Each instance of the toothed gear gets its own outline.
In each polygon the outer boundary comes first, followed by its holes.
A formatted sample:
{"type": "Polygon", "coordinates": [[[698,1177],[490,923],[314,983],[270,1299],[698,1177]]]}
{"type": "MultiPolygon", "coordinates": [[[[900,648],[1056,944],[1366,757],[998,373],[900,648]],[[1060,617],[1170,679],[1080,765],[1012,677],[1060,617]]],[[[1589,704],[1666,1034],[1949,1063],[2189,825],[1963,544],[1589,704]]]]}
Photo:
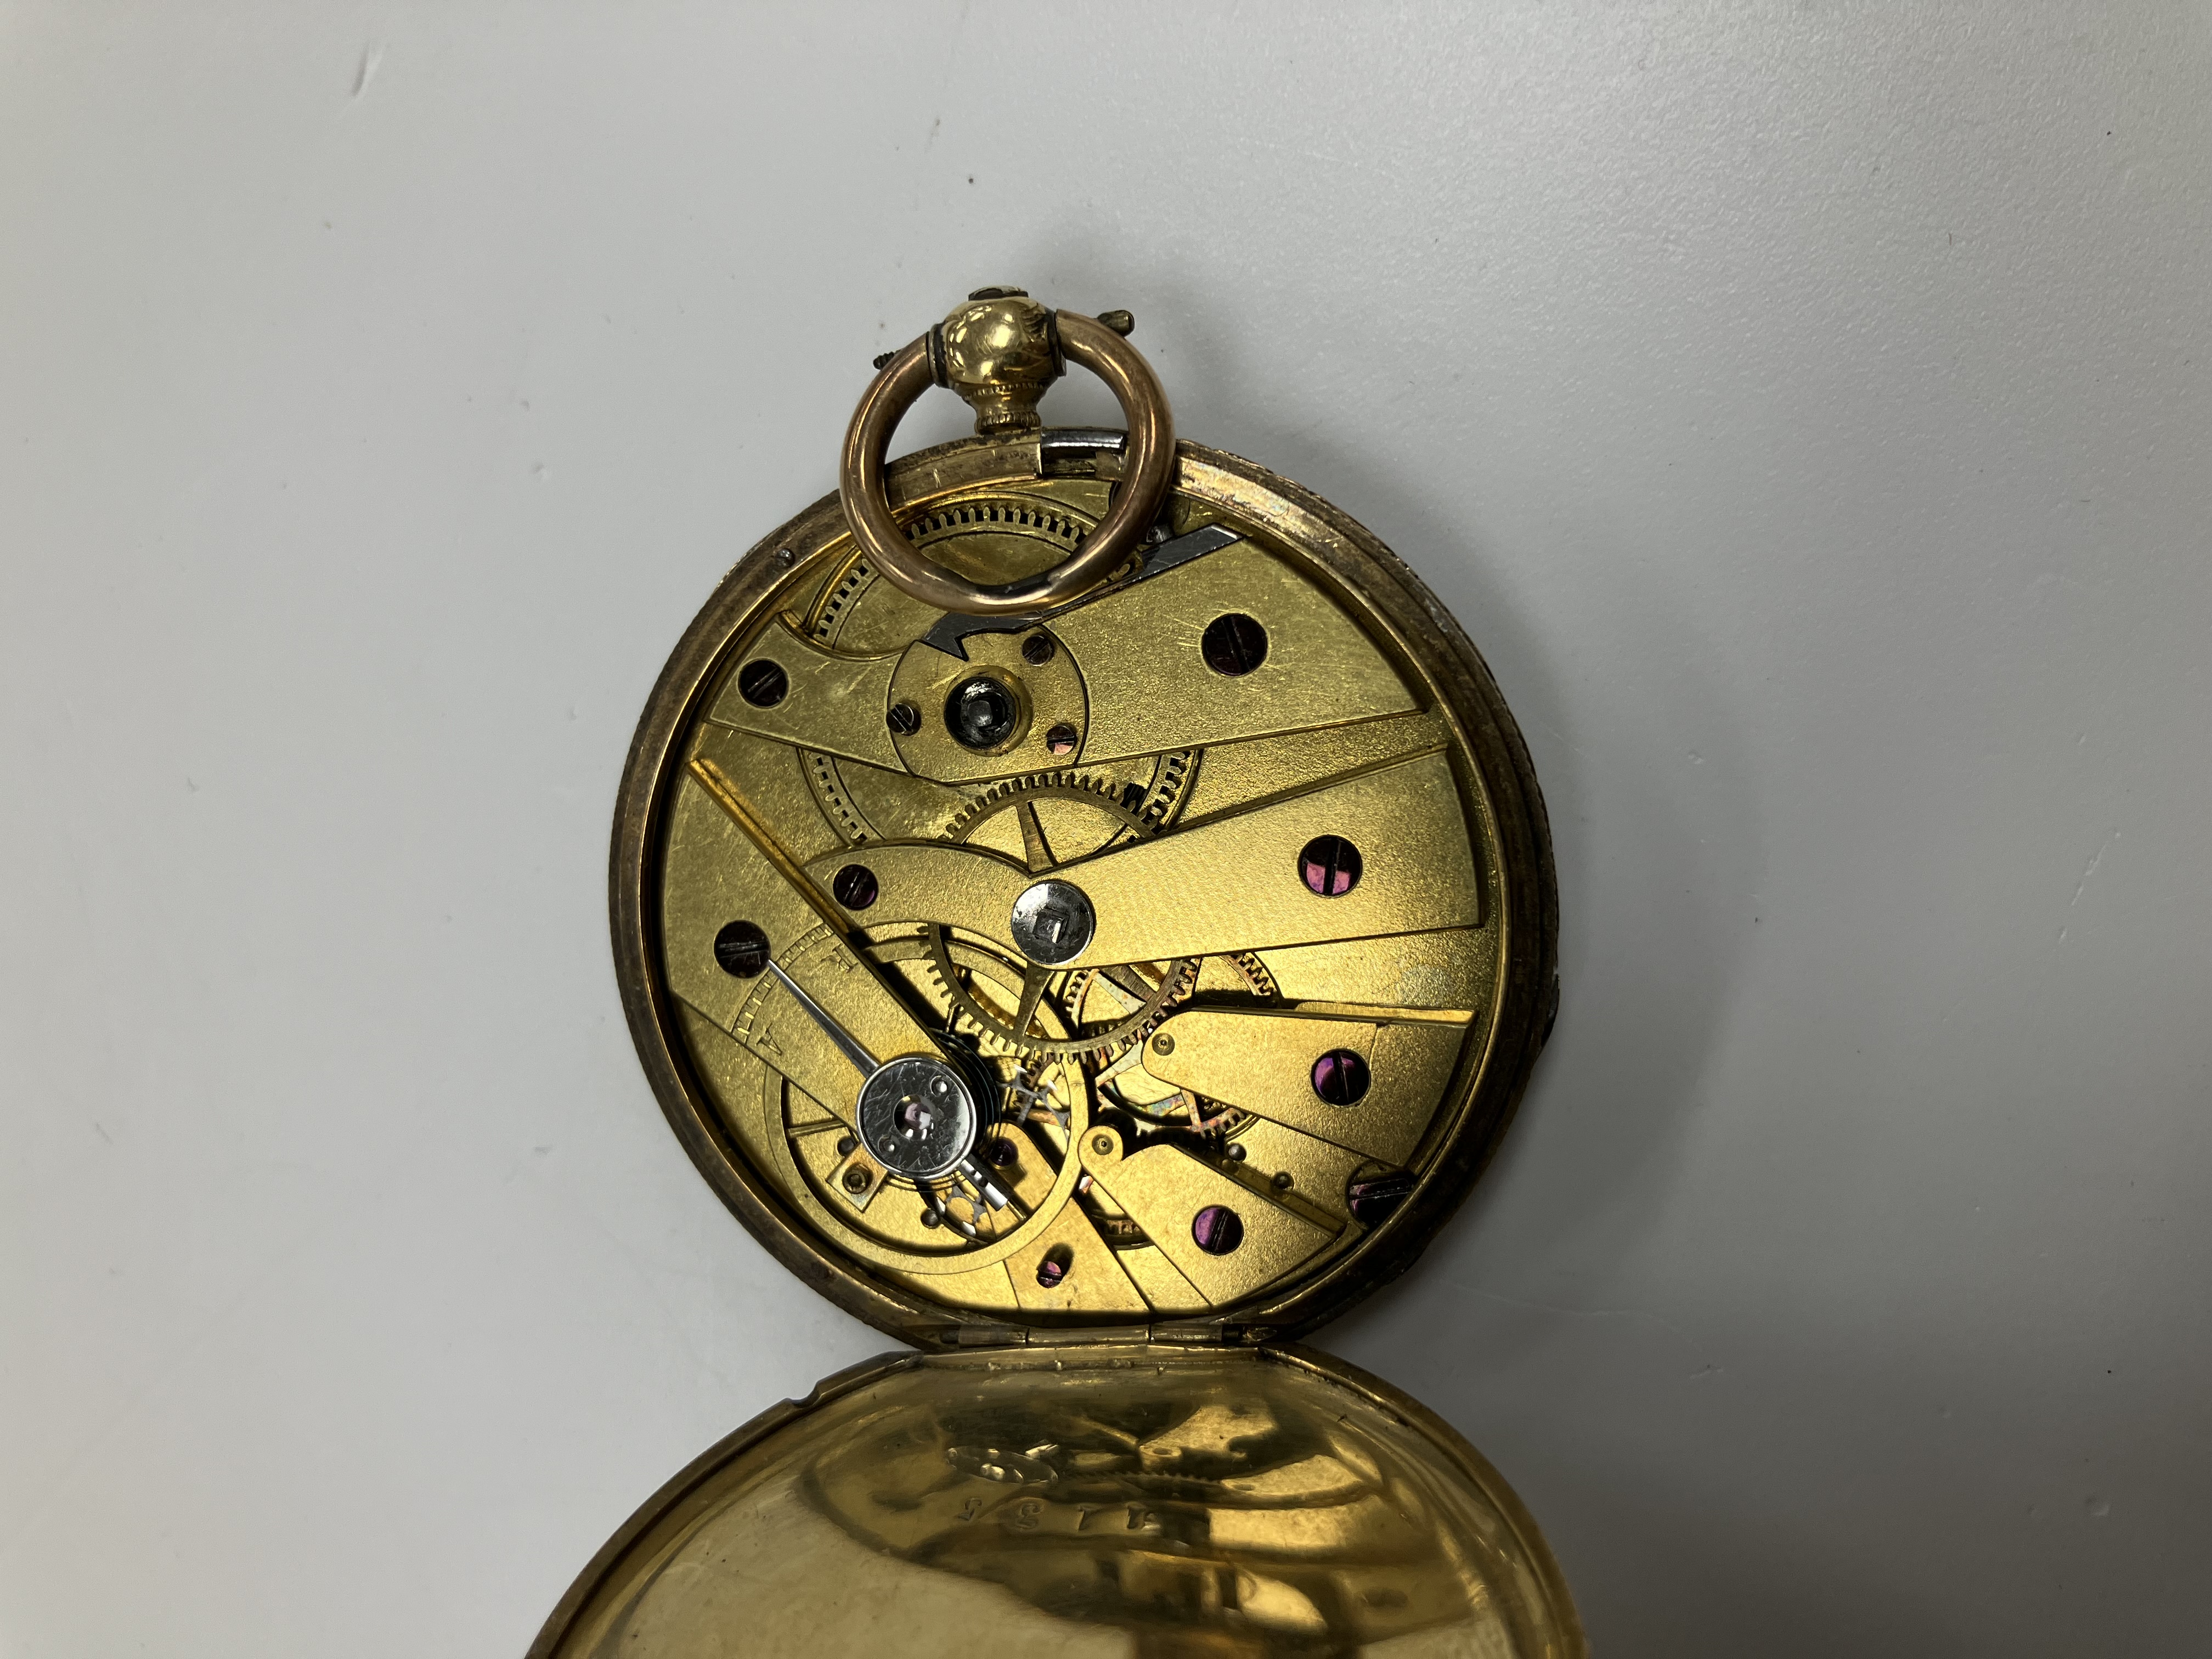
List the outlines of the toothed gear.
{"type": "MultiPolygon", "coordinates": [[[[903,774],[888,773],[801,745],[804,776],[823,816],[846,844],[947,836],[948,816],[968,789],[915,783],[903,774]]],[[[1096,523],[1083,509],[1024,492],[987,490],[939,507],[906,524],[908,537],[921,549],[966,539],[971,549],[1013,538],[1058,547],[1062,558],[1096,523]]],[[[908,601],[865,557],[854,556],[829,581],[799,626],[810,639],[829,648],[866,654],[885,649],[896,631],[910,621],[908,601]]],[[[1155,830],[1174,818],[1195,775],[1200,751],[1185,748],[1085,770],[1105,794],[1136,788],[1136,808],[1155,830]]],[[[961,840],[982,817],[972,803],[957,808],[961,840]]],[[[1109,841],[1127,823],[1118,812],[1109,841]]]]}
{"type": "MultiPolygon", "coordinates": [[[[933,931],[933,959],[939,981],[952,1003],[957,1016],[974,1029],[1030,1054],[1073,1056],[1103,1061],[1140,1042],[1175,1004],[1188,994],[1197,977],[1198,960],[1189,957],[1153,966],[1161,969],[1160,980],[1126,1017],[1064,1040],[1017,1032],[1008,1021],[975,998],[950,963],[945,929],[933,931]]],[[[1141,840],[1158,834],[1160,816],[1173,799],[1164,795],[1148,809],[1149,793],[1139,791],[1135,805],[1127,798],[1132,786],[1118,787],[1114,779],[1070,769],[1029,775],[1000,783],[983,793],[946,826],[945,838],[965,843],[984,823],[1005,811],[1043,800],[1071,801],[1115,821],[1121,830],[1141,840]]],[[[1059,981],[1062,992],[1073,990],[1101,970],[1086,969],[1059,981]]],[[[1178,781],[1188,774],[1184,769],[1176,769],[1178,781]]],[[[1079,1005],[1079,996],[1066,1004],[1071,1008],[1079,1005]]]]}
{"type": "Polygon", "coordinates": [[[1161,976],[1135,1011],[1124,1018],[1062,1039],[1018,1031],[1000,1015],[977,1000],[951,960],[949,933],[941,926],[931,927],[930,950],[933,974],[951,1004],[956,1023],[1003,1043],[1017,1052],[1036,1057],[1068,1057],[1102,1061],[1143,1040],[1173,1006],[1188,994],[1197,978],[1198,958],[1179,958],[1160,965],[1161,976]]]}
{"type": "Polygon", "coordinates": [[[1279,985],[1260,955],[1252,951],[1237,951],[1219,959],[1227,961],[1243,978],[1247,991],[1256,996],[1271,1000],[1279,997],[1279,985]]]}
{"type": "MultiPolygon", "coordinates": [[[[1199,1131],[1233,1138],[1253,1120],[1249,1111],[1170,1086],[1150,1099],[1131,1091],[1127,1084],[1133,1070],[1139,1079],[1148,1076],[1139,1069],[1140,1054],[1132,1050],[1097,1073],[1095,1079],[1103,1097],[1145,1119],[1169,1125],[1185,1124],[1199,1131]]],[[[1249,951],[1205,957],[1194,983],[1222,989],[1206,977],[1218,965],[1242,982],[1242,990],[1251,995],[1273,1001],[1279,995],[1278,983],[1261,957],[1249,951]]],[[[1071,1018],[1079,1018],[1091,988],[1088,976],[1097,970],[1085,969],[1070,977],[1066,1005],[1071,1018]]]]}
{"type": "Polygon", "coordinates": [[[1006,811],[1040,799],[1069,799],[1112,817],[1138,836],[1157,834],[1158,824],[1139,808],[1127,805],[1121,791],[1111,779],[1067,770],[1015,779],[994,786],[961,811],[946,827],[945,838],[965,843],[985,821],[1006,811]]]}

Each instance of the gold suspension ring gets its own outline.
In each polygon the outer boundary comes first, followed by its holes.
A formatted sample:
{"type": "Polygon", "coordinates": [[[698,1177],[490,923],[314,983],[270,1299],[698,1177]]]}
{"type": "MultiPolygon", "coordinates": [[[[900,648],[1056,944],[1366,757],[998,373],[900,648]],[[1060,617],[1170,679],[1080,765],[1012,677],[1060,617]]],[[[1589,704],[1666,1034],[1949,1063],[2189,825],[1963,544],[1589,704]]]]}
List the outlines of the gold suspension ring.
{"type": "Polygon", "coordinates": [[[1176,467],[1173,422],[1164,388],[1143,357],[1103,320],[1066,311],[1050,312],[1017,290],[985,289],[936,328],[889,356],[860,401],[845,439],[839,474],[839,498],[855,543],[871,562],[906,594],[938,609],[981,617],[1029,613],[1073,599],[1105,576],[1141,544],[1167,500],[1176,467]],[[997,586],[979,586],[915,550],[896,521],[886,497],[884,471],[889,440],[905,411],[933,385],[950,385],[976,409],[979,433],[1017,436],[1041,428],[1034,404],[1060,369],[1063,356],[1091,370],[1109,386],[1123,411],[1127,429],[1121,479],[1105,515],[1066,560],[1042,573],[997,586]]]}

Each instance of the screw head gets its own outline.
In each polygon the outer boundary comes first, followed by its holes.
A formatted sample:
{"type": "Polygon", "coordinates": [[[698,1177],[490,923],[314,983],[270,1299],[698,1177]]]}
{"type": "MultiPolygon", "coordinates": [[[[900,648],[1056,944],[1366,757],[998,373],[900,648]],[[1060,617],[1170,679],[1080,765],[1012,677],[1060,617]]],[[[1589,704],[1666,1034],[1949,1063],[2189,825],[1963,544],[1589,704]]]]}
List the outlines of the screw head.
{"type": "Polygon", "coordinates": [[[919,730],[921,721],[921,712],[913,703],[902,701],[892,704],[887,712],[886,723],[890,732],[899,735],[911,735],[919,730]]]}
{"type": "Polygon", "coordinates": [[[846,1170],[842,1178],[842,1185],[848,1193],[858,1194],[867,1190],[871,1183],[870,1177],[866,1169],[856,1165],[849,1168],[846,1170]]]}
{"type": "Polygon", "coordinates": [[[717,964],[732,976],[748,979],[757,976],[765,970],[770,957],[769,941],[764,932],[754,922],[740,920],[729,922],[716,933],[713,948],[717,964]]]}
{"type": "Polygon", "coordinates": [[[858,911],[869,908],[876,902],[879,892],[878,879],[870,869],[860,864],[852,864],[842,867],[832,878],[831,888],[837,902],[848,910],[858,911]]]}
{"type": "Polygon", "coordinates": [[[1244,1230],[1242,1220],[1236,1212],[1224,1206],[1210,1205],[1200,1209],[1194,1217],[1192,1228],[1194,1242],[1207,1254],[1219,1255],[1231,1254],[1242,1243],[1244,1230]]]}
{"type": "Polygon", "coordinates": [[[981,751],[1000,748],[1012,737],[1021,720],[1020,704],[1012,689],[997,678],[978,674],[957,684],[948,697],[945,710],[945,723],[952,736],[964,746],[981,751]]]}
{"type": "Polygon", "coordinates": [[[1227,677],[1241,677],[1260,667],[1267,656],[1268,641],[1265,629],[1256,619],[1242,613],[1231,613],[1216,618],[1205,630],[1201,639],[1201,653],[1209,667],[1227,677]]]}
{"type": "Polygon", "coordinates": [[[1410,1171],[1401,1170],[1352,1180],[1346,1185],[1347,1206],[1353,1218],[1366,1227],[1378,1224],[1395,1212],[1413,1190],[1415,1179],[1410,1171]]]}
{"type": "Polygon", "coordinates": [[[1055,757],[1065,757],[1073,753],[1079,743],[1079,732],[1072,723],[1060,722],[1049,728],[1046,734],[1045,742],[1048,752],[1055,757]]]}
{"type": "Polygon", "coordinates": [[[1041,666],[1051,661],[1056,652],[1056,643],[1050,635],[1037,632],[1024,639],[1021,647],[1021,653],[1025,662],[1033,666],[1041,666]]]}
{"type": "Polygon", "coordinates": [[[1013,902],[1008,928],[1016,945],[1035,963],[1054,968],[1075,959],[1087,947],[1096,931],[1096,914],[1085,893],[1071,883],[1050,878],[1030,886],[1013,902]]]}
{"type": "Polygon", "coordinates": [[[765,708],[776,706],[783,701],[788,690],[788,679],[785,670],[775,662],[763,659],[746,663],[738,670],[738,688],[744,700],[753,706],[765,708]]]}
{"type": "Polygon", "coordinates": [[[970,1094],[944,1060],[933,1055],[912,1054],[887,1060],[862,1084],[857,1103],[857,1121],[867,1145],[890,1172],[915,1179],[934,1180],[967,1158],[977,1140],[980,1115],[970,1094]],[[933,1085],[941,1079],[947,1086],[940,1092],[933,1085]]]}
{"type": "Polygon", "coordinates": [[[1323,1101],[1336,1106],[1351,1106],[1364,1097],[1370,1085],[1370,1069],[1364,1058],[1353,1051],[1334,1048],[1320,1056],[1312,1066],[1311,1081],[1315,1093],[1323,1101]]]}
{"type": "Polygon", "coordinates": [[[1326,835],[1315,837],[1303,847],[1299,857],[1299,874],[1305,885],[1316,895],[1326,897],[1339,897],[1352,890],[1363,873],[1363,860],[1358,848],[1340,836],[1326,835]]]}

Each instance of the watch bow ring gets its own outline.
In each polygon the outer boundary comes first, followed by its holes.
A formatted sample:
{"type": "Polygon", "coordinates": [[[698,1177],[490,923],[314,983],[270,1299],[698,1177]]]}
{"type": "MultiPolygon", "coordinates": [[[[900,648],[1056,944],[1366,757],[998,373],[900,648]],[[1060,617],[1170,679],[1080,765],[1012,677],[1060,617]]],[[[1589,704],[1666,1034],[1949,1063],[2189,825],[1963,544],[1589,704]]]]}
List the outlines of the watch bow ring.
{"type": "Polygon", "coordinates": [[[1175,447],[1171,416],[1164,392],[1147,363],[1107,321],[1073,313],[1051,311],[1018,290],[989,288],[922,337],[884,358],[848,431],[840,471],[840,500],[858,545],[892,583],[917,600],[949,611],[986,617],[1026,613],[1072,599],[1113,571],[1146,538],[1167,498],[1173,475],[1175,447]],[[884,471],[889,439],[905,411],[933,385],[951,385],[976,409],[979,432],[987,436],[1018,435],[1041,428],[1035,404],[1061,369],[1063,357],[1092,369],[1113,392],[1128,423],[1123,474],[1115,501],[1103,518],[1062,562],[1046,571],[994,586],[977,584],[915,552],[885,500],[884,471]]]}

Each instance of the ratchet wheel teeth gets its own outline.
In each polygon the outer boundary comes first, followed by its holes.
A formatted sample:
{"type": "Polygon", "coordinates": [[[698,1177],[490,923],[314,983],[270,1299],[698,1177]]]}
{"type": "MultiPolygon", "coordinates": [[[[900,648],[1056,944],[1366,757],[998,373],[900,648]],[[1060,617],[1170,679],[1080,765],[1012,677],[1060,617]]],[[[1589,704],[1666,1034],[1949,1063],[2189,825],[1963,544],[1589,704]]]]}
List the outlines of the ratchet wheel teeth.
{"type": "Polygon", "coordinates": [[[951,960],[949,937],[943,927],[930,929],[929,969],[951,1005],[956,1027],[987,1036],[1029,1058],[1080,1059],[1102,1063],[1144,1038],[1175,1005],[1187,997],[1194,983],[1199,963],[1193,957],[1170,962],[1157,988],[1135,1012],[1105,1027],[1062,1038],[1042,1037],[1032,1032],[1017,1032],[1012,1026],[974,995],[951,960]]]}
{"type": "Polygon", "coordinates": [[[1140,837],[1158,833],[1158,824],[1143,811],[1147,791],[1137,790],[1134,803],[1112,779],[1067,769],[1036,774],[994,785],[969,804],[945,827],[945,838],[965,842],[988,819],[1026,802],[1053,799],[1069,800],[1119,820],[1121,825],[1140,837]]]}

